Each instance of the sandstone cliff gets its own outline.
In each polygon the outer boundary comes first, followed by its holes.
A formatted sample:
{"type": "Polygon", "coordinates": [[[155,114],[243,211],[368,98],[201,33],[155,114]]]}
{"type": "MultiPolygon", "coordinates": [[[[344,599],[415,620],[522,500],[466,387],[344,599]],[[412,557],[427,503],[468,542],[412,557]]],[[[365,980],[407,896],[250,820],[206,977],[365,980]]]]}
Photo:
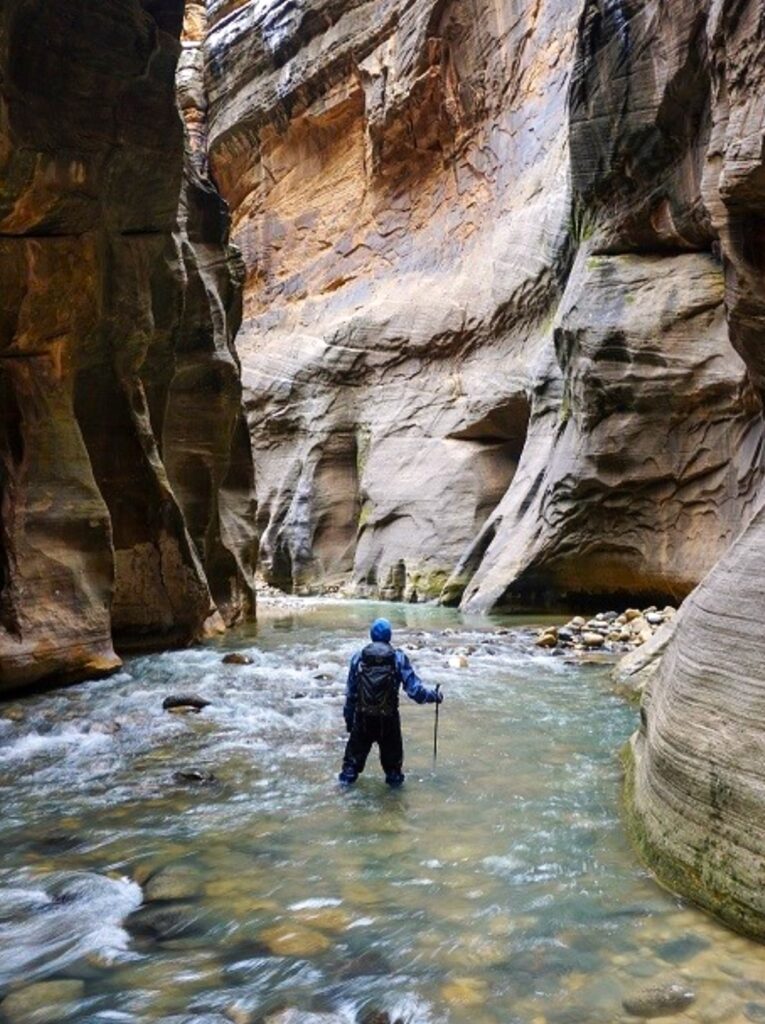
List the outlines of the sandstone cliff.
{"type": "MultiPolygon", "coordinates": [[[[643,727],[632,743],[630,799],[636,837],[664,879],[740,929],[765,939],[765,896],[762,885],[762,859],[765,848],[765,670],[763,638],[765,523],[761,507],[729,550],[683,607],[665,655],[648,683],[644,698],[643,727]]],[[[761,4],[726,2],[699,6],[698,22],[709,75],[707,163],[701,185],[704,203],[719,239],[725,268],[726,303],[730,340],[745,360],[751,381],[761,397],[763,386],[763,338],[765,334],[765,271],[762,225],[765,212],[765,17],[761,4]]]]}
{"type": "Polygon", "coordinates": [[[210,0],[193,63],[204,68],[199,138],[213,174],[232,209],[233,233],[245,259],[244,318],[238,341],[256,459],[265,570],[282,587],[312,590],[349,579],[356,592],[463,603],[466,609],[685,597],[722,557],[683,612],[646,698],[646,731],[635,740],[633,807],[642,843],[672,882],[741,927],[764,933],[765,905],[757,888],[765,783],[761,769],[763,693],[760,567],[765,308],[764,13],[756,0],[691,0],[683,5],[632,0],[534,0],[300,0],[296,3],[210,0]]]}
{"type": "Polygon", "coordinates": [[[61,4],[7,0],[0,12],[0,449],[0,689],[30,684],[42,678],[80,678],[118,665],[114,647],[187,642],[204,629],[247,613],[252,606],[253,534],[242,522],[253,517],[251,447],[241,412],[238,362],[231,343],[239,318],[241,265],[226,242],[226,210],[210,185],[184,164],[184,135],[173,92],[183,6],[180,0],[104,0],[95,7],[81,0],[61,4]]]}
{"type": "Polygon", "coordinates": [[[246,263],[244,319],[238,342],[256,459],[264,570],[277,585],[313,590],[347,579],[357,592],[413,599],[436,598],[484,610],[498,603],[530,606],[576,599],[683,598],[713,564],[751,515],[760,477],[760,408],[740,358],[729,345],[719,224],[710,197],[710,57],[703,46],[703,4],[672,16],[646,4],[403,0],[289,3],[207,3],[203,38],[205,137],[212,174],[232,208],[232,232],[246,263]]]}

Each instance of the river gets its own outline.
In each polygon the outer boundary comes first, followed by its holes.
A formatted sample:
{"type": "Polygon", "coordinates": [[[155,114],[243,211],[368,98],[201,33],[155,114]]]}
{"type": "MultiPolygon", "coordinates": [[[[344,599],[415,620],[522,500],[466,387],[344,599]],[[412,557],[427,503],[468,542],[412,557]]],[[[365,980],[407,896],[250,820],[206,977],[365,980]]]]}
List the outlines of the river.
{"type": "Polygon", "coordinates": [[[263,602],[258,625],[203,647],[130,659],[114,677],[30,697],[0,707],[0,845],[0,1017],[13,1024],[66,1021],[70,1024],[245,1024],[264,1020],[302,1024],[402,1021],[406,1024],[592,1024],[628,1020],[621,1001],[646,985],[676,982],[693,989],[697,1000],[676,1020],[699,1023],[765,1021],[765,948],[737,936],[659,888],[634,857],[621,823],[619,749],[636,725],[636,711],[610,691],[607,664],[579,664],[538,651],[521,619],[467,620],[451,609],[323,601],[283,606],[263,602]],[[403,701],[407,782],[400,791],[388,790],[374,758],[356,787],[344,792],[336,783],[344,740],[342,709],[346,664],[372,617],[382,612],[393,620],[397,640],[427,683],[444,687],[437,763],[432,759],[434,708],[403,701]],[[212,701],[198,716],[163,712],[165,696],[191,692],[212,701]],[[248,654],[252,665],[222,665],[222,655],[235,649],[248,654]],[[467,668],[449,667],[454,653],[467,655],[467,668]]]}

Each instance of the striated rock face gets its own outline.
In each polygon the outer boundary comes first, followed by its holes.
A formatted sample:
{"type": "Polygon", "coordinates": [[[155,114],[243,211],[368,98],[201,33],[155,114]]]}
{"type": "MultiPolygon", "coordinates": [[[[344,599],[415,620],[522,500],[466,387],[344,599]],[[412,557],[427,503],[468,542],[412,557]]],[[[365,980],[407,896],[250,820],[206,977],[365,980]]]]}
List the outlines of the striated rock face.
{"type": "MultiPolygon", "coordinates": [[[[765,570],[765,519],[760,508],[724,557],[685,603],[664,657],[646,685],[643,730],[633,738],[630,774],[630,803],[635,836],[663,878],[678,890],[688,894],[735,927],[765,939],[765,897],[762,884],[762,859],[765,848],[765,667],[762,578],[765,570]]],[[[705,27],[711,82],[709,159],[704,178],[704,196],[720,238],[725,267],[726,298],[731,340],[746,362],[751,379],[762,394],[765,326],[765,282],[761,228],[765,211],[765,161],[762,148],[765,131],[765,21],[760,3],[724,3],[711,5],[705,27]]]]}
{"type": "Polygon", "coordinates": [[[673,13],[630,3],[492,2],[305,0],[295,3],[208,3],[201,31],[206,86],[191,105],[203,109],[210,168],[232,209],[232,230],[246,263],[244,320],[238,343],[257,465],[263,567],[271,583],[310,590],[348,579],[359,593],[464,603],[469,609],[617,599],[679,600],[693,588],[751,516],[761,473],[760,402],[728,337],[725,270],[720,261],[719,189],[711,180],[711,78],[703,3],[673,13]]]}
{"type": "Polygon", "coordinates": [[[0,13],[0,573],[0,689],[27,685],[43,678],[79,678],[115,667],[117,646],[186,642],[205,629],[247,613],[252,606],[253,533],[243,523],[254,516],[249,438],[241,415],[239,373],[231,341],[239,319],[241,265],[226,244],[226,211],[212,188],[184,166],[184,136],[173,93],[182,11],[180,0],[105,0],[95,9],[81,0],[60,4],[8,0],[0,13]]]}
{"type": "Polygon", "coordinates": [[[566,90],[575,41],[576,13],[551,0],[529,5],[474,2],[346,2],[211,4],[205,47],[210,166],[232,208],[233,235],[247,264],[243,326],[238,338],[256,460],[264,569],[274,583],[311,589],[350,577],[357,590],[391,597],[434,598],[511,483],[524,447],[535,358],[550,339],[549,316],[560,296],[569,260],[569,186],[566,156],[566,90]]]}
{"type": "Polygon", "coordinates": [[[238,342],[257,463],[264,567],[271,582],[314,590],[347,579],[358,592],[411,599],[438,597],[473,610],[566,602],[673,601],[685,597],[722,557],[660,643],[667,652],[630,667],[646,686],[645,729],[635,740],[631,806],[639,840],[670,881],[741,928],[765,935],[759,863],[765,845],[762,719],[765,698],[762,647],[762,395],[765,384],[765,71],[763,6],[753,0],[690,0],[683,4],[612,0],[514,2],[510,0],[300,0],[296,3],[210,0],[200,34],[205,87],[190,104],[203,131],[211,171],[232,209],[233,231],[245,259],[244,320],[238,342]]]}

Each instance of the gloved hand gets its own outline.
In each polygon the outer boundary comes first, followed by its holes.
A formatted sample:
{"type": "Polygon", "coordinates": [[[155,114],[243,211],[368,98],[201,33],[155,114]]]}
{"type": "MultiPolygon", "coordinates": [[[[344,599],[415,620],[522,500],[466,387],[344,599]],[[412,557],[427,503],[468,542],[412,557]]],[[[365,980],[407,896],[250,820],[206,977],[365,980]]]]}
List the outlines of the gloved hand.
{"type": "Polygon", "coordinates": [[[431,690],[429,696],[429,702],[432,703],[441,704],[444,699],[443,693],[439,690],[431,690]]]}

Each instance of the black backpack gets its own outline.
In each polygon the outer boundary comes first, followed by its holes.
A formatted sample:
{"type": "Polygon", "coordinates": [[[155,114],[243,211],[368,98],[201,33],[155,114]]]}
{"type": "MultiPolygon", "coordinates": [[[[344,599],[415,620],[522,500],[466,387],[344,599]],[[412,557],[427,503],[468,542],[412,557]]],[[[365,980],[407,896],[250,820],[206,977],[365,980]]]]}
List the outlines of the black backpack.
{"type": "Polygon", "coordinates": [[[399,675],[394,648],[389,644],[375,641],[362,650],[358,670],[359,685],[358,692],[358,706],[363,715],[390,715],[396,712],[398,705],[399,675]]]}

